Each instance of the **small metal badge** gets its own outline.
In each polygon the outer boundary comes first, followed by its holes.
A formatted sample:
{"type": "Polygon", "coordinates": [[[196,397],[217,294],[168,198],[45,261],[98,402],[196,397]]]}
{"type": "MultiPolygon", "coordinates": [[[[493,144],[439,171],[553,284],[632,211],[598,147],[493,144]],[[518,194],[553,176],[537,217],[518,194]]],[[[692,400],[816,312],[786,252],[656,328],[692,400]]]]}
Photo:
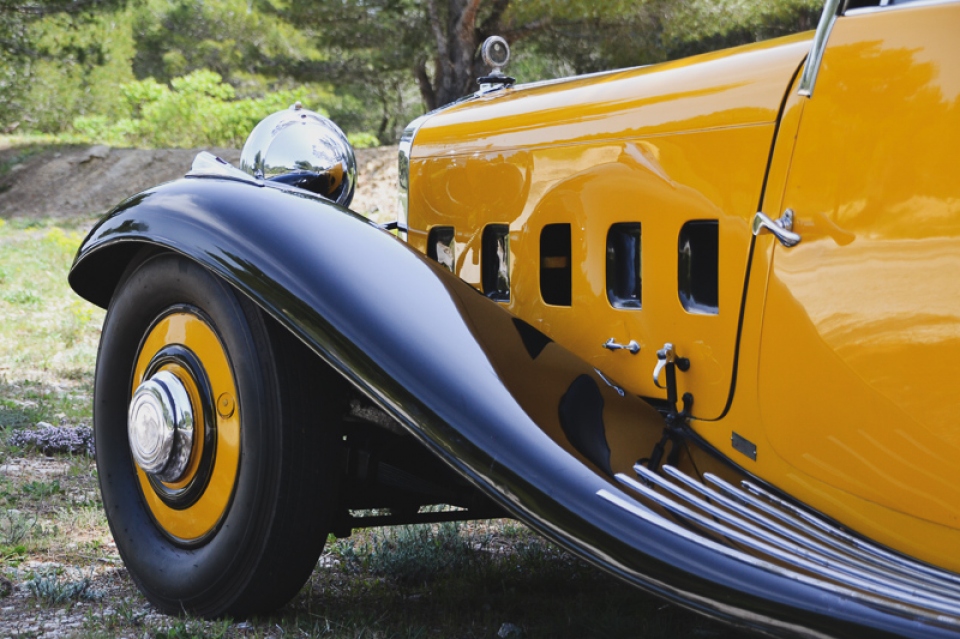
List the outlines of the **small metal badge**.
{"type": "Polygon", "coordinates": [[[757,449],[755,444],[734,432],[732,432],[731,442],[734,449],[750,458],[751,460],[756,461],[757,457],[757,449]]]}

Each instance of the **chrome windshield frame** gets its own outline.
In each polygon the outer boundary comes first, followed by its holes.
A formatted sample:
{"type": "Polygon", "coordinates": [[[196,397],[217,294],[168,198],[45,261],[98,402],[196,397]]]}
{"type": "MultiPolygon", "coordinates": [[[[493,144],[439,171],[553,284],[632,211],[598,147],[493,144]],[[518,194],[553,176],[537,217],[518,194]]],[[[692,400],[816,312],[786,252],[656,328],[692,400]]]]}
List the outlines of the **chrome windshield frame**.
{"type": "Polygon", "coordinates": [[[824,7],[799,84],[798,93],[803,96],[812,97],[814,86],[831,31],[835,22],[841,11],[844,0],[827,0],[824,7]]]}

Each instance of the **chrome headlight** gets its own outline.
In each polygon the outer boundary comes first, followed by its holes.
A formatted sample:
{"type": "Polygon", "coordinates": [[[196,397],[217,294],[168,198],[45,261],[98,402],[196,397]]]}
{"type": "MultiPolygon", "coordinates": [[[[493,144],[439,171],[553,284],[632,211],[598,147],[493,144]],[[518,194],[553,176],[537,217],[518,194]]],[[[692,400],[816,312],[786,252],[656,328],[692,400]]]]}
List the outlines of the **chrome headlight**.
{"type": "Polygon", "coordinates": [[[330,120],[315,112],[306,109],[298,102],[288,109],[271,114],[259,123],[250,134],[241,152],[240,169],[257,178],[281,182],[319,194],[343,206],[350,205],[356,186],[357,170],[354,152],[342,130],[330,120]]]}

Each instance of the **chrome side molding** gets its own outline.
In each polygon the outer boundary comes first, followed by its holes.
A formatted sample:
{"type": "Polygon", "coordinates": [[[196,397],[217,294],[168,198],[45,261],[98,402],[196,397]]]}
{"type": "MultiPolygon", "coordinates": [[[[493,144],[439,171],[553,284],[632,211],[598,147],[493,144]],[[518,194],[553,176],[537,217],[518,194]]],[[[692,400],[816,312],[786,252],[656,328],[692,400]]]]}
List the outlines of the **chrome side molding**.
{"type": "Polygon", "coordinates": [[[891,613],[926,620],[960,630],[960,576],[895,553],[855,536],[815,513],[793,504],[750,481],[744,481],[739,488],[710,473],[705,474],[702,482],[669,465],[662,466],[662,476],[639,464],[634,467],[637,479],[621,473],[616,475],[617,480],[638,496],[637,502],[631,502],[604,489],[596,494],[645,520],[656,524],[716,552],[770,572],[847,597],[853,598],[891,613]]]}

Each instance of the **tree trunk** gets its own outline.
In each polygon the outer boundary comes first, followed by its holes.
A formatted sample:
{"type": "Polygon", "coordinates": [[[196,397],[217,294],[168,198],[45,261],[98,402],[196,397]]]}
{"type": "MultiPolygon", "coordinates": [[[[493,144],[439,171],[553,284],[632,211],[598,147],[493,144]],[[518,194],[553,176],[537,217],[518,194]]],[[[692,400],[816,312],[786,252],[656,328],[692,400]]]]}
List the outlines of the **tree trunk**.
{"type": "MultiPolygon", "coordinates": [[[[476,22],[483,0],[446,0],[445,6],[438,6],[438,0],[427,0],[428,18],[436,47],[433,78],[429,77],[426,61],[421,61],[415,70],[423,99],[430,110],[454,101],[476,89],[476,79],[484,72],[477,56],[481,33],[476,22]]],[[[510,0],[494,0],[491,4],[498,19],[510,0]]]]}

